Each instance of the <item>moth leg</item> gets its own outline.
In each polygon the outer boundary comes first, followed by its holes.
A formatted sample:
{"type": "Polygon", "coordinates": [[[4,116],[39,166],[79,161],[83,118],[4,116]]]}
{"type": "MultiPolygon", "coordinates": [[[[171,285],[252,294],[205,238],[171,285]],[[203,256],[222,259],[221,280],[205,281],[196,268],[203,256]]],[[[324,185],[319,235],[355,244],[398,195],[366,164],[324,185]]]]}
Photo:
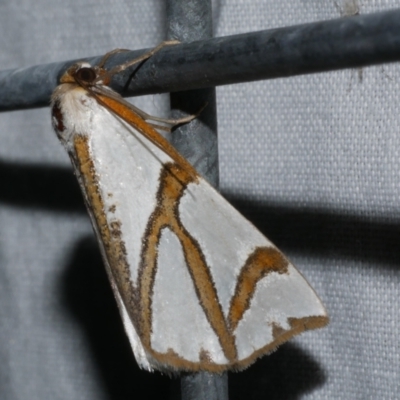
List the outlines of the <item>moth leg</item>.
{"type": "MultiPolygon", "coordinates": [[[[107,72],[107,73],[110,78],[114,75],[125,70],[126,69],[136,64],[146,60],[152,56],[163,48],[167,46],[179,44],[180,42],[176,40],[171,40],[169,41],[165,41],[161,43],[157,46],[151,50],[134,59],[127,62],[123,64],[116,66],[107,72]]],[[[124,50],[117,49],[105,55],[103,58],[110,55],[117,53],[124,50]]]]}
{"type": "Polygon", "coordinates": [[[206,103],[194,114],[188,115],[188,116],[176,119],[167,119],[153,116],[148,114],[141,110],[139,115],[144,119],[147,121],[154,121],[164,123],[170,125],[170,127],[166,127],[155,124],[149,123],[149,124],[158,129],[161,129],[170,132],[173,127],[179,125],[187,123],[198,117],[207,105],[207,103],[206,103]]]}
{"type": "Polygon", "coordinates": [[[140,116],[147,121],[149,120],[152,121],[160,122],[174,126],[175,125],[187,123],[191,121],[196,118],[199,114],[199,112],[177,119],[169,119],[158,117],[153,116],[146,113],[142,111],[142,112],[140,116]]]}
{"type": "MultiPolygon", "coordinates": [[[[148,122],[149,124],[158,129],[161,129],[167,131],[171,131],[171,128],[177,125],[187,123],[191,121],[200,115],[203,110],[207,105],[206,102],[196,113],[177,119],[169,119],[153,116],[147,113],[124,99],[117,93],[106,90],[100,86],[92,86],[91,90],[93,94],[99,94],[99,95],[114,99],[128,108],[141,117],[144,121],[154,121],[164,123],[172,127],[166,127],[155,124],[148,122]]],[[[100,103],[102,101],[99,99],[100,103]]]]}
{"type": "Polygon", "coordinates": [[[173,127],[186,123],[190,122],[198,116],[198,114],[194,114],[178,119],[167,119],[156,117],[154,117],[143,112],[142,112],[146,116],[140,115],[143,119],[147,120],[145,121],[154,128],[168,132],[171,132],[173,127]],[[155,121],[163,123],[170,125],[166,126],[152,123],[152,122],[147,122],[149,121],[155,121]]]}
{"type": "MultiPolygon", "coordinates": [[[[191,121],[197,117],[203,110],[206,105],[203,106],[199,111],[194,114],[189,115],[178,119],[169,119],[153,116],[149,114],[132,104],[124,101],[124,104],[146,121],[154,121],[163,123],[174,126],[177,125],[187,123],[191,121]]],[[[163,127],[149,123],[158,129],[169,130],[171,129],[167,127],[163,127]]]]}
{"type": "Polygon", "coordinates": [[[158,130],[160,130],[165,131],[170,133],[172,130],[172,128],[168,126],[159,125],[151,123],[148,123],[149,125],[158,130]]]}
{"type": "Polygon", "coordinates": [[[103,68],[106,62],[109,58],[111,56],[118,53],[130,51],[131,50],[125,49],[119,49],[119,48],[108,52],[108,53],[105,54],[101,60],[97,65],[99,68],[103,68]]]}

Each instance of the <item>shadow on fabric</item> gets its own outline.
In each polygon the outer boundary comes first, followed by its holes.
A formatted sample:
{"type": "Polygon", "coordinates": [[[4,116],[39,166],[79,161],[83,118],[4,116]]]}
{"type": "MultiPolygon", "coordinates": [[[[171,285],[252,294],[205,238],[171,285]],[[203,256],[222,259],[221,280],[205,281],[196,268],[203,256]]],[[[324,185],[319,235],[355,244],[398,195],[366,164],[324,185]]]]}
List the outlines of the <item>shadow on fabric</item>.
{"type": "MultiPolygon", "coordinates": [[[[68,311],[79,323],[87,339],[99,377],[98,381],[104,385],[104,392],[108,394],[110,400],[131,398],[140,399],[158,398],[163,399],[180,399],[179,382],[157,373],[152,374],[139,369],[134,360],[133,354],[123,328],[122,323],[99,252],[97,244],[93,237],[79,241],[72,258],[67,266],[61,283],[64,303],[68,311]]],[[[230,399],[262,400],[267,395],[269,399],[297,399],[301,394],[311,391],[325,382],[325,374],[313,358],[297,346],[289,343],[282,346],[274,353],[259,360],[252,366],[243,372],[230,374],[229,383],[230,399]]]]}
{"type": "MultiPolygon", "coordinates": [[[[78,322],[86,336],[100,380],[110,400],[133,398],[179,398],[179,381],[172,380],[172,393],[170,379],[158,373],[152,374],[139,370],[134,360],[117,308],[95,240],[91,238],[79,238],[70,259],[66,260],[65,273],[61,283],[61,291],[67,312],[78,322]]],[[[289,207],[267,202],[254,202],[228,195],[229,200],[270,239],[285,251],[307,256],[354,259],[360,261],[376,262],[385,269],[399,269],[398,262],[400,258],[400,225],[384,219],[369,219],[346,213],[340,213],[318,209],[289,207]]],[[[231,376],[230,390],[232,399],[295,399],[323,384],[325,380],[325,373],[312,357],[296,346],[290,343],[283,346],[275,353],[260,360],[246,371],[231,376]]],[[[2,187],[0,194],[0,203],[29,210],[40,209],[58,213],[76,213],[85,215],[82,195],[70,168],[55,167],[21,164],[0,161],[0,172],[2,187]]]]}
{"type": "MultiPolygon", "coordinates": [[[[386,218],[382,219],[376,218],[372,219],[355,215],[350,212],[341,213],[327,209],[285,206],[267,201],[257,202],[226,194],[227,199],[247,218],[282,250],[307,256],[315,256],[327,258],[343,258],[361,261],[376,262],[383,267],[398,269],[398,261],[400,257],[400,225],[398,221],[391,222],[386,218]]],[[[0,203],[28,209],[41,209],[63,213],[86,213],[79,187],[71,168],[56,167],[52,168],[47,165],[34,165],[5,162],[0,160],[0,172],[2,189],[0,193],[0,203]]]]}

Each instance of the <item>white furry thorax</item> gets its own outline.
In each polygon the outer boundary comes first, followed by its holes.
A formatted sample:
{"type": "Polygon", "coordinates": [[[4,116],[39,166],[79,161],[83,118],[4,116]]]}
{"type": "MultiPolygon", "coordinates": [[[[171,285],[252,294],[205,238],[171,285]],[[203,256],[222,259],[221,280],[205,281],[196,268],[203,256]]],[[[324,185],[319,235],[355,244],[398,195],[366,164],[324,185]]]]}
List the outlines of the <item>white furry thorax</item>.
{"type": "Polygon", "coordinates": [[[99,106],[96,100],[90,96],[86,90],[77,84],[71,83],[65,83],[58,86],[53,93],[51,101],[52,117],[52,124],[59,138],[66,147],[69,147],[72,137],[77,134],[85,136],[91,129],[91,122],[96,111],[99,106]]]}

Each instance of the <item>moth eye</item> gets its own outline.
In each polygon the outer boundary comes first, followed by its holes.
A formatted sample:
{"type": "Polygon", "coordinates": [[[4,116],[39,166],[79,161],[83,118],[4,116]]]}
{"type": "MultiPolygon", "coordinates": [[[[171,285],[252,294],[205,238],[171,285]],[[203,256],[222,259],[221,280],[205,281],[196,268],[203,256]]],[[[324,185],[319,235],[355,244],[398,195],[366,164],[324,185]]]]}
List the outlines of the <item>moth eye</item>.
{"type": "Polygon", "coordinates": [[[76,78],[81,81],[87,82],[89,83],[94,81],[96,77],[96,75],[95,71],[91,68],[83,67],[76,71],[76,78]]]}

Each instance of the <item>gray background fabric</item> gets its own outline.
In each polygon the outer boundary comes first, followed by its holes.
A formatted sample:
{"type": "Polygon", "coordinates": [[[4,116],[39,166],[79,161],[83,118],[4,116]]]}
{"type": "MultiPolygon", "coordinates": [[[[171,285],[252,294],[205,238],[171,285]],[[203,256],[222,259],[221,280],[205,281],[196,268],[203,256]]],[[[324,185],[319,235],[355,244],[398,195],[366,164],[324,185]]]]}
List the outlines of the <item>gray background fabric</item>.
{"type": "MultiPolygon", "coordinates": [[[[332,323],[325,329],[304,334],[231,379],[231,399],[399,399],[400,338],[399,301],[400,297],[399,244],[400,235],[399,186],[400,171],[399,64],[361,70],[349,70],[217,88],[221,190],[226,197],[288,255],[317,291],[329,311],[332,323]]],[[[4,400],[82,399],[91,400],[170,398],[170,380],[164,376],[139,371],[130,352],[81,197],[66,155],[51,129],[49,108],[0,114],[0,173],[2,185],[0,196],[0,398],[4,400]]],[[[161,0],[84,0],[73,2],[58,0],[14,0],[0,2],[0,68],[5,69],[102,54],[116,47],[137,49],[157,45],[165,36],[165,3],[161,0]]],[[[333,0],[221,0],[214,3],[215,37],[339,17],[341,13],[333,0]]],[[[164,95],[133,99],[136,105],[155,115],[167,115],[168,97],[164,95]]],[[[367,13],[400,6],[400,0],[359,0],[360,12],[367,13]]],[[[172,393],[177,391],[177,381],[172,381],[172,393]]],[[[347,9],[343,0],[338,2],[339,8],[347,9]]]]}

